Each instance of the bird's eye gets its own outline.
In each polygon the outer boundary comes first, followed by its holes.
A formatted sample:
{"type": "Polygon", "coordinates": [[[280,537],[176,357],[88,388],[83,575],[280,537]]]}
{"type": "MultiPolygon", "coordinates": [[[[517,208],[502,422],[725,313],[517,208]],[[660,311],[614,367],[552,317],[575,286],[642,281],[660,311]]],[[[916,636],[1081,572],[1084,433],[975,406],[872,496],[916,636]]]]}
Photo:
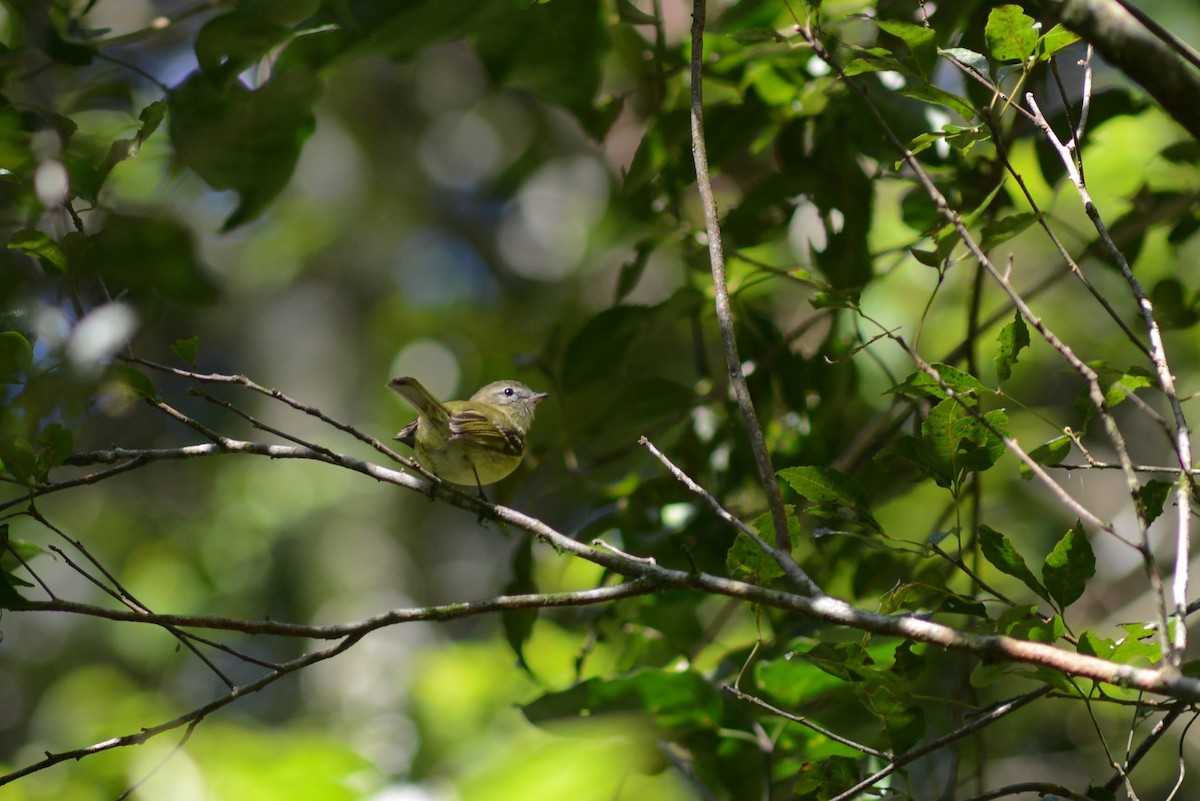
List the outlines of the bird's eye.
{"type": "Polygon", "coordinates": [[[510,397],[514,395],[514,389],[510,387],[506,387],[504,390],[504,396],[510,397]]]}

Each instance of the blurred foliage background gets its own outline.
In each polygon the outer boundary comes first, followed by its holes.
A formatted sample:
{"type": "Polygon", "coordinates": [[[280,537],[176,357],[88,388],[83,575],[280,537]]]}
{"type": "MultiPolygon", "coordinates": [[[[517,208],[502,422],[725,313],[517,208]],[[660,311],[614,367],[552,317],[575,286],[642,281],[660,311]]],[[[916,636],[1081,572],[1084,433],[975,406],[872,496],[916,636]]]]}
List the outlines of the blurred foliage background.
{"type": "MultiPolygon", "coordinates": [[[[412,416],[385,381],[412,374],[446,399],[507,376],[546,392],[523,467],[488,494],[586,542],[597,537],[668,566],[777,582],[732,550],[736,537],[635,442],[644,434],[743,520],[765,511],[750,451],[727,388],[688,132],[689,3],[612,0],[237,0],[9,0],[0,5],[0,198],[7,249],[0,251],[3,500],[10,539],[7,592],[40,597],[17,553],[60,598],[104,604],[106,595],[68,562],[73,540],[153,611],[319,623],[350,621],[394,608],[596,587],[613,577],[459,510],[318,462],[229,456],[161,461],[113,478],[28,500],[29,488],[85,474],[66,454],[108,448],[179,448],[204,438],[142,402],[149,380],[155,396],[230,437],[265,439],[232,411],[189,394],[188,380],[116,359],[123,353],[185,369],[207,373],[244,374],[385,441],[412,416]]],[[[1060,163],[1038,134],[932,47],[990,54],[992,77],[1025,81],[1062,132],[1065,110],[1043,59],[1024,77],[1004,67],[986,33],[995,2],[737,0],[711,4],[704,108],[743,360],[776,468],[832,465],[857,480],[871,511],[824,505],[792,488],[797,559],[825,591],[868,609],[935,613],[962,627],[1056,640],[1083,632],[1135,644],[1155,609],[1138,553],[1097,536],[1095,576],[1057,634],[1012,629],[1040,599],[980,556],[980,520],[1039,565],[1077,518],[1004,454],[946,484],[906,448],[932,404],[928,391],[889,391],[915,370],[909,355],[878,335],[893,329],[929,361],[949,362],[1003,393],[985,400],[1029,451],[1071,429],[1103,461],[1113,457],[1079,399],[1084,385],[1036,335],[1006,378],[993,363],[1009,303],[938,230],[937,209],[904,171],[868,110],[795,34],[796,19],[819,6],[830,46],[858,74],[905,143],[935,131],[920,156],[984,241],[1051,327],[1110,380],[1116,413],[1138,464],[1170,465],[1170,442],[1119,393],[1152,389],[1141,353],[1061,264],[1005,159],[1098,290],[1135,329],[1138,311],[1120,274],[1092,247],[1096,237],[1060,163]],[[987,608],[956,564],[930,555],[933,541],[988,578],[987,608]]],[[[853,738],[897,753],[963,724],[973,712],[1049,680],[1043,673],[879,638],[691,592],[669,592],[601,606],[395,625],[204,720],[177,751],[181,731],[50,768],[3,789],[14,801],[134,798],[214,799],[827,798],[883,763],[719,692],[745,670],[741,686],[853,738]]],[[[0,619],[0,764],[4,771],[168,720],[224,692],[213,672],[167,632],[149,626],[7,610],[0,619]]],[[[1194,275],[1200,149],[1121,74],[1099,63],[1083,155],[1091,194],[1157,305],[1182,397],[1197,391],[1199,295],[1194,275]]],[[[914,764],[888,787],[911,798],[962,798],[1019,773],[1082,789],[1100,783],[1150,711],[1080,702],[1097,691],[1057,680],[1055,696],[948,755],[914,764]]],[[[286,433],[370,460],[379,454],[316,420],[233,385],[205,390],[286,433]]],[[[1134,526],[1131,500],[1117,471],[1056,472],[1072,494],[1103,519],[1134,526]]],[[[1144,797],[1161,797],[1196,750],[1184,740],[1137,768],[1144,797]]],[[[297,658],[312,642],[222,634],[221,641],[269,662],[297,658]]],[[[1185,41],[1200,42],[1200,11],[1168,1],[1138,5],[1185,41]]],[[[1081,43],[1058,59],[1069,100],[1079,102],[1081,43]]],[[[1166,514],[1153,530],[1167,571],[1173,544],[1166,514]]],[[[258,667],[220,657],[233,680],[251,681],[258,667]]]]}

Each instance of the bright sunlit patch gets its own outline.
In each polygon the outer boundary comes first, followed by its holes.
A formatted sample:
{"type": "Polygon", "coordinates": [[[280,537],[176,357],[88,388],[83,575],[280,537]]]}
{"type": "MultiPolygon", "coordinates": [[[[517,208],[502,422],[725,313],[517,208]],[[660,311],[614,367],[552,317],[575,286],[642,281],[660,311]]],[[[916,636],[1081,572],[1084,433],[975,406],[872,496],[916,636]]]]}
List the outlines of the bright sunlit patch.
{"type": "Polygon", "coordinates": [[[81,319],[69,338],[66,352],[69,361],[78,368],[89,368],[112,355],[129,341],[137,327],[137,316],[132,308],[120,302],[114,302],[94,309],[81,319]]]}
{"type": "Polygon", "coordinates": [[[696,510],[693,504],[684,502],[663,505],[660,516],[663,525],[667,530],[676,531],[681,529],[694,517],[696,510]]]}
{"type": "Polygon", "coordinates": [[[609,191],[609,176],[599,161],[587,155],[554,160],[545,165],[527,181],[510,207],[499,232],[498,243],[501,254],[512,270],[528,278],[554,281],[572,272],[583,258],[593,226],[599,221],[607,206],[609,191]]]}
{"type": "Polygon", "coordinates": [[[457,389],[461,378],[461,370],[458,358],[452,350],[439,340],[431,339],[420,339],[410,343],[398,353],[392,361],[390,375],[394,377],[405,376],[416,376],[427,389],[436,396],[443,399],[449,399],[457,389]]]}

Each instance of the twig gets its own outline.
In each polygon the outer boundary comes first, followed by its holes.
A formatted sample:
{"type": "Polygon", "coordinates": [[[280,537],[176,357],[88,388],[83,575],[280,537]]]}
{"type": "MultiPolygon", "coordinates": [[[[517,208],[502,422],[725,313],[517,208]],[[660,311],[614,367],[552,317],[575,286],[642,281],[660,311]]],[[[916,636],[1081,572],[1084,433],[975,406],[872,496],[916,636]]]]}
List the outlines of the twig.
{"type": "MultiPolygon", "coordinates": [[[[951,225],[973,259],[988,272],[1023,318],[1087,383],[1089,399],[1100,417],[1107,436],[1122,466],[1131,497],[1135,497],[1139,486],[1123,435],[1109,410],[1097,372],[1045,325],[1011,284],[1007,275],[996,267],[972,235],[924,167],[898,137],[881,113],[864,85],[850,78],[809,27],[798,26],[799,32],[817,55],[859,96],[890,145],[897,151],[941,214],[951,225]]],[[[1015,439],[1005,437],[1005,443],[1040,480],[1054,491],[1057,497],[1074,511],[1086,513],[1086,519],[1103,530],[1119,536],[1111,525],[1104,524],[1058,486],[1043,468],[1024,453],[1015,439]]],[[[1137,546],[1146,570],[1160,597],[1161,636],[1164,654],[1173,649],[1166,631],[1168,623],[1161,579],[1145,537],[1148,527],[1142,509],[1134,503],[1142,541],[1137,546]]],[[[921,367],[928,373],[931,368],[921,367]]]]}
{"type": "MultiPolygon", "coordinates": [[[[775,531],[775,550],[791,562],[789,526],[782,497],[745,377],[735,337],[733,315],[728,292],[719,217],[709,171],[703,120],[703,43],[707,0],[694,0],[691,34],[691,93],[690,114],[692,146],[697,179],[697,188],[701,198],[706,223],[707,241],[714,287],[716,314],[721,331],[728,374],[755,460],[762,489],[766,495],[775,531]]],[[[796,565],[786,573],[807,594],[817,596],[821,589],[796,565]]]]}
{"type": "Polygon", "coordinates": [[[723,684],[722,689],[732,694],[740,700],[753,704],[787,720],[806,727],[835,741],[868,755],[887,760],[893,759],[890,754],[872,748],[844,737],[802,716],[796,715],[776,707],[762,699],[747,693],[730,684],[723,684]]]}
{"type": "MultiPolygon", "coordinates": [[[[807,577],[797,563],[791,558],[790,551],[783,551],[764,541],[753,528],[731,514],[708,492],[673,463],[644,436],[639,438],[638,442],[649,450],[672,474],[691,491],[706,500],[718,517],[732,525],[749,538],[762,550],[772,557],[792,582],[798,586],[803,586],[807,577]]],[[[821,594],[818,588],[814,594],[821,594]]]]}
{"type": "MultiPolygon", "coordinates": [[[[1026,93],[1026,102],[1034,116],[1035,123],[1058,153],[1087,213],[1104,245],[1118,265],[1138,305],[1150,342],[1150,358],[1154,366],[1160,387],[1172,410],[1174,421],[1174,447],[1181,471],[1175,490],[1177,526],[1176,539],[1176,554],[1172,594],[1175,622],[1174,635],[1167,653],[1168,662],[1177,668],[1181,665],[1187,642],[1186,611],[1189,574],[1190,544],[1190,507],[1192,486],[1189,475],[1193,458],[1188,424],[1178,397],[1159,326],[1148,297],[1120,249],[1113,242],[1096,206],[1090,196],[1081,170],[1077,169],[1070,150],[1060,141],[1041,111],[1032,93],[1026,93]]],[[[1138,485],[1134,477],[1130,495],[1136,504],[1138,485]]]]}
{"type": "Polygon", "coordinates": [[[362,636],[351,636],[323,650],[316,651],[280,665],[274,670],[247,684],[232,688],[228,693],[213,701],[175,718],[153,726],[143,728],[137,732],[107,739],[86,747],[58,753],[47,752],[44,759],[0,776],[0,786],[7,784],[65,761],[76,761],[93,754],[122,747],[141,744],[165,732],[187,725],[194,725],[214,712],[247,695],[261,690],[288,674],[338,655],[359,641],[362,636]]]}
{"type": "Polygon", "coordinates": [[[123,357],[127,361],[163,372],[203,383],[210,383],[239,385],[259,394],[272,398],[308,415],[314,417],[368,445],[391,460],[407,465],[409,461],[375,438],[350,425],[337,420],[327,415],[317,408],[294,399],[277,390],[262,386],[242,375],[208,374],[172,367],[136,357],[123,357]]]}
{"type": "Polygon", "coordinates": [[[847,801],[906,765],[953,742],[964,738],[974,733],[1021,708],[1031,702],[1048,694],[1053,689],[1049,684],[992,707],[973,721],[925,744],[892,758],[890,764],[829,800],[832,801],[847,801]]]}
{"type": "Polygon", "coordinates": [[[1020,782],[993,789],[967,798],[961,801],[990,801],[994,799],[1023,794],[1033,793],[1042,797],[1051,796],[1060,797],[1069,801],[1094,801],[1091,797],[1075,792],[1063,786],[1047,782],[1020,782]]]}

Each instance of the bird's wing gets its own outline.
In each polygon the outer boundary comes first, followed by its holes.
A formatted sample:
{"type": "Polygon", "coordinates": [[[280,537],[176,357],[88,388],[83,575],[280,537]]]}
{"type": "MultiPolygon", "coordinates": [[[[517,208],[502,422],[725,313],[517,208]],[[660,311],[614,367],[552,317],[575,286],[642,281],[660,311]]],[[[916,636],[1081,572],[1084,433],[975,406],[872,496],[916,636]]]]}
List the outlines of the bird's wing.
{"type": "Polygon", "coordinates": [[[449,424],[452,440],[468,438],[473,442],[483,447],[503,453],[518,456],[524,453],[524,435],[515,428],[500,428],[480,412],[472,409],[467,409],[451,414],[449,424]]]}

